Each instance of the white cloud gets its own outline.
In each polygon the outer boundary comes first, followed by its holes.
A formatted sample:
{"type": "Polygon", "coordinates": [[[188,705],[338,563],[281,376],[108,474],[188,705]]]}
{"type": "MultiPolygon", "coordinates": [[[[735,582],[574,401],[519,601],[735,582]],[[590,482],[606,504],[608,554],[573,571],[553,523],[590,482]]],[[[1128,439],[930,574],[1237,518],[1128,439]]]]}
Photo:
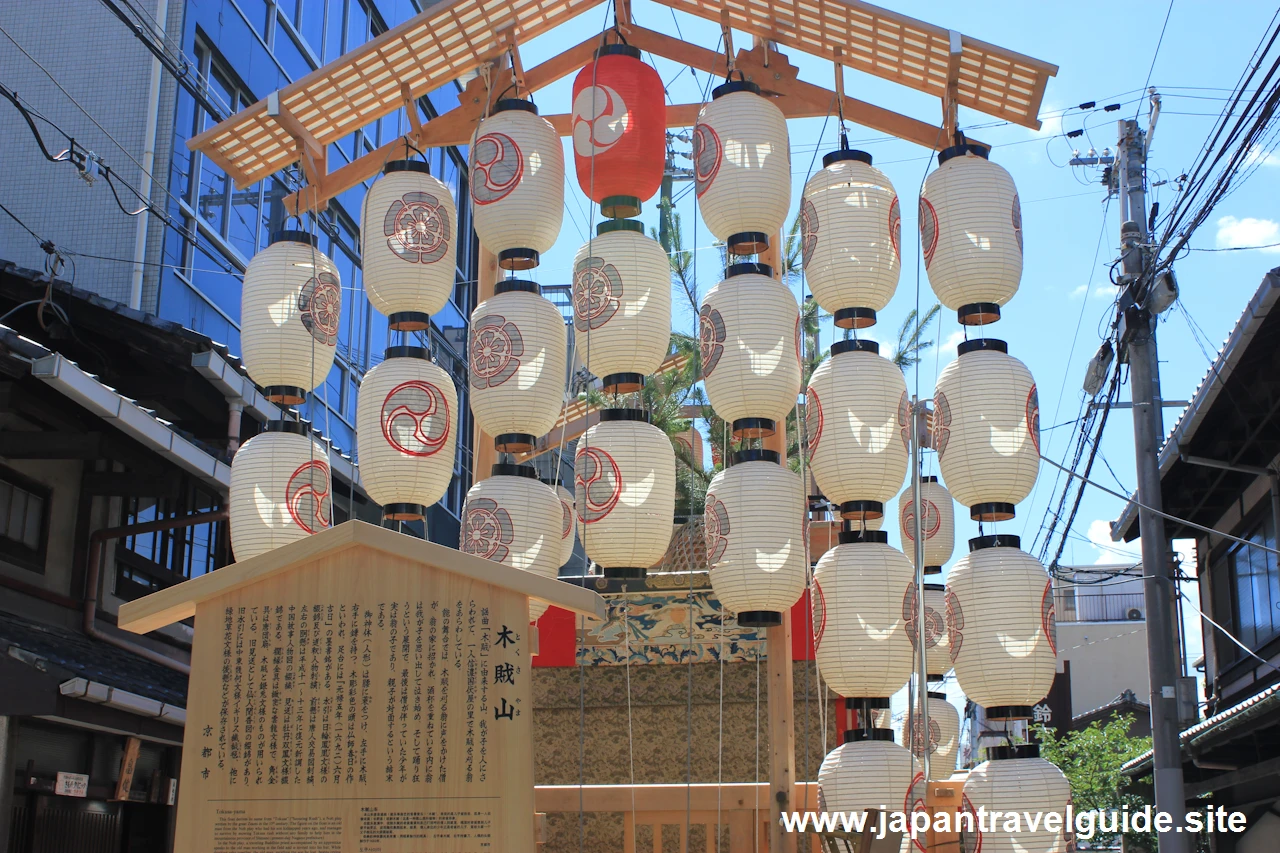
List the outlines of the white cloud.
{"type": "MultiPolygon", "coordinates": [[[[1273,220],[1248,217],[1241,219],[1231,216],[1222,216],[1217,222],[1216,244],[1220,248],[1245,248],[1280,243],[1280,224],[1273,220]]],[[[1271,253],[1280,252],[1280,246],[1271,246],[1261,251],[1271,253]]]]}
{"type": "Polygon", "coordinates": [[[1081,284],[1069,293],[1069,298],[1074,300],[1082,297],[1087,293],[1089,288],[1087,284],[1081,284]]]}
{"type": "Polygon", "coordinates": [[[1092,298],[1097,299],[1113,300],[1117,292],[1115,287],[1109,284],[1097,284],[1092,293],[1092,298]]]}
{"type": "Polygon", "coordinates": [[[1087,531],[1087,537],[1098,555],[1094,562],[1098,564],[1108,564],[1125,563],[1130,561],[1137,562],[1141,560],[1141,540],[1136,538],[1133,542],[1113,542],[1110,533],[1110,521],[1105,519],[1096,519],[1091,522],[1087,531]]]}
{"type": "Polygon", "coordinates": [[[943,352],[953,356],[957,346],[965,340],[965,335],[963,330],[956,330],[950,334],[942,344],[942,348],[943,352]]]}
{"type": "Polygon", "coordinates": [[[1280,167],[1280,156],[1273,152],[1266,151],[1261,146],[1255,145],[1250,148],[1249,154],[1246,157],[1244,165],[1249,166],[1256,164],[1269,167],[1280,167]]]}

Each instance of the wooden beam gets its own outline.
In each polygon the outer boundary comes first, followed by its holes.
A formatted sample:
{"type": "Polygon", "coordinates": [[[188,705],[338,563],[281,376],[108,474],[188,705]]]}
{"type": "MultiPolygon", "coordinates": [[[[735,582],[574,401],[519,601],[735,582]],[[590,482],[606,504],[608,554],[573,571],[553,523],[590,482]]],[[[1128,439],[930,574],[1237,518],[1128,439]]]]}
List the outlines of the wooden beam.
{"type": "Polygon", "coordinates": [[[949,33],[949,55],[946,87],[942,101],[942,122],[944,131],[949,144],[958,124],[958,96],[959,71],[963,54],[963,37],[959,32],[952,30],[949,33]]]}
{"type": "MultiPolygon", "coordinates": [[[[459,98],[459,106],[411,129],[408,140],[420,148],[467,145],[486,107],[492,103],[505,87],[498,85],[487,87],[482,75],[471,80],[459,98]]],[[[336,197],[357,184],[375,177],[389,159],[403,155],[406,149],[404,138],[389,142],[324,176],[311,198],[300,198],[297,192],[284,199],[285,210],[293,211],[300,204],[302,213],[314,209],[316,203],[336,197]]],[[[599,36],[594,36],[524,72],[524,84],[528,92],[536,91],[575,71],[590,61],[599,45],[599,36]]],[[[563,136],[569,133],[560,127],[567,126],[568,117],[549,116],[563,136]]],[[[494,63],[491,75],[501,74],[501,63],[494,63]]],[[[505,58],[505,47],[488,59],[505,58]]],[[[416,120],[415,106],[409,110],[411,124],[416,120]]],[[[412,101],[426,93],[409,92],[412,101]]]]}
{"type": "Polygon", "coordinates": [[[123,752],[114,796],[112,799],[116,801],[128,801],[136,769],[136,765],[140,750],[141,740],[136,737],[130,737],[126,739],[126,744],[123,752]]]}
{"type": "MultiPolygon", "coordinates": [[[[749,51],[739,50],[733,67],[745,75],[746,79],[758,83],[766,94],[776,97],[779,106],[788,118],[824,116],[835,113],[836,93],[822,87],[797,79],[798,69],[790,63],[786,56],[775,49],[768,51],[768,67],[765,66],[766,52],[762,45],[749,51]]],[[[938,127],[845,95],[843,102],[846,119],[872,129],[936,150],[944,138],[943,131],[938,127]]],[[[643,27],[633,26],[628,42],[641,49],[709,73],[723,73],[723,55],[643,27]]]]}
{"type": "Polygon", "coordinates": [[[1280,758],[1273,758],[1244,768],[1213,776],[1203,781],[1185,784],[1185,798],[1188,800],[1200,798],[1208,794],[1280,774],[1280,758]]]}

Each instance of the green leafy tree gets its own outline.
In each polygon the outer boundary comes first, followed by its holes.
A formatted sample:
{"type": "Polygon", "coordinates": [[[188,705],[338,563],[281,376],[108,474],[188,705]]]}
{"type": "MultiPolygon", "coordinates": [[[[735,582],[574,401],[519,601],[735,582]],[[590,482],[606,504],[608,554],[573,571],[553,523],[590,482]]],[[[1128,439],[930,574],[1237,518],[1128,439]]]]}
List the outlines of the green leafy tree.
{"type": "Polygon", "coordinates": [[[912,309],[904,320],[900,328],[891,360],[904,372],[910,367],[917,365],[922,359],[924,351],[932,347],[934,342],[924,335],[939,313],[940,305],[936,303],[921,317],[917,309],[912,309]]]}
{"type": "MultiPolygon", "coordinates": [[[[1134,719],[1127,715],[1106,722],[1096,721],[1086,728],[1059,736],[1056,729],[1036,726],[1036,736],[1040,743],[1041,756],[1061,769],[1070,782],[1074,807],[1077,812],[1092,810],[1119,810],[1127,805],[1132,812],[1152,803],[1151,799],[1133,785],[1119,770],[1126,762],[1143,754],[1151,748],[1151,737],[1135,738],[1128,733],[1134,719]]],[[[1130,833],[1123,834],[1127,850],[1156,851],[1155,833],[1130,833]]],[[[1120,834],[1098,833],[1089,843],[1096,847],[1120,843],[1120,834]]]]}

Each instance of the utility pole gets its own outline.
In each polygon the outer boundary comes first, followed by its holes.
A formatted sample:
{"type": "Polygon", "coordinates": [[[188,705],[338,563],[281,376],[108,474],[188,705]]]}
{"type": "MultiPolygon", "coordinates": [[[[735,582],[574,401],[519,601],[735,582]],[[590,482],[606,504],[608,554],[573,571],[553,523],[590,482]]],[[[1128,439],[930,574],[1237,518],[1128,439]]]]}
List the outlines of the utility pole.
{"type": "Polygon", "coordinates": [[[1137,476],[1137,493],[1146,614],[1156,809],[1173,817],[1173,828],[1158,834],[1159,853],[1188,853],[1187,836],[1179,832],[1186,807],[1180,745],[1178,689],[1180,670],[1178,632],[1173,601],[1177,591],[1172,574],[1164,522],[1158,457],[1163,431],[1155,337],[1156,317],[1146,306],[1155,258],[1150,256],[1145,190],[1147,135],[1134,120],[1121,120],[1119,124],[1118,177],[1122,219],[1121,232],[1122,282],[1120,338],[1129,362],[1137,476]]]}

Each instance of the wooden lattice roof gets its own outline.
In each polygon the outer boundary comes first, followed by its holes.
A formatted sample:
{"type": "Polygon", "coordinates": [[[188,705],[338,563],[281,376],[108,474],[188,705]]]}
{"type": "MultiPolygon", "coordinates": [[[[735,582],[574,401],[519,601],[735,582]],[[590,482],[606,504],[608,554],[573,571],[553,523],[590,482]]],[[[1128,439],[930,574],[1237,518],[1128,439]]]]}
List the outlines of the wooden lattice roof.
{"type": "Polygon", "coordinates": [[[262,100],[188,141],[189,147],[202,150],[231,174],[239,186],[247,186],[300,160],[295,135],[299,129],[317,142],[319,149],[400,108],[408,97],[419,98],[501,54],[513,43],[530,40],[604,1],[594,0],[440,0],[416,16],[279,91],[279,104],[292,116],[284,121],[268,114],[268,100],[262,100]]]}
{"type": "Polygon", "coordinates": [[[1038,112],[1048,78],[1056,74],[1057,66],[856,0],[655,0],[660,4],[717,22],[725,20],[734,29],[846,65],[851,68],[941,97],[947,88],[951,61],[952,36],[960,42],[957,101],[960,105],[1034,129],[1039,129],[1038,112]]]}
{"type": "MultiPolygon", "coordinates": [[[[197,136],[187,143],[220,164],[242,188],[300,161],[308,177],[310,197],[299,202],[310,208],[377,173],[394,142],[329,174],[325,154],[329,144],[510,51],[519,68],[517,47],[598,5],[605,0],[439,0],[418,15],[197,136]]],[[[955,104],[1034,129],[1040,126],[1037,116],[1048,78],[1056,74],[1056,66],[856,0],[656,0],[660,4],[749,33],[761,41],[800,50],[941,98],[949,118],[941,128],[845,97],[846,116],[857,122],[936,149],[948,143],[943,131],[954,119],[955,104]]],[[[476,82],[469,86],[456,109],[419,127],[416,110],[410,110],[414,141],[420,145],[456,144],[467,139],[487,100],[498,95],[476,82]]],[[[788,78],[776,94],[787,116],[821,115],[835,96],[823,88],[788,78]]],[[[576,70],[589,59],[597,39],[591,38],[532,69],[523,80],[532,91],[576,70]]],[[[637,36],[648,35],[650,52],[697,67],[704,49],[637,26],[637,36]]],[[[687,123],[700,105],[672,105],[669,120],[687,123]]],[[[567,116],[547,116],[562,134],[568,130],[567,116]]],[[[629,21],[628,0],[618,0],[620,12],[629,21]]]]}

